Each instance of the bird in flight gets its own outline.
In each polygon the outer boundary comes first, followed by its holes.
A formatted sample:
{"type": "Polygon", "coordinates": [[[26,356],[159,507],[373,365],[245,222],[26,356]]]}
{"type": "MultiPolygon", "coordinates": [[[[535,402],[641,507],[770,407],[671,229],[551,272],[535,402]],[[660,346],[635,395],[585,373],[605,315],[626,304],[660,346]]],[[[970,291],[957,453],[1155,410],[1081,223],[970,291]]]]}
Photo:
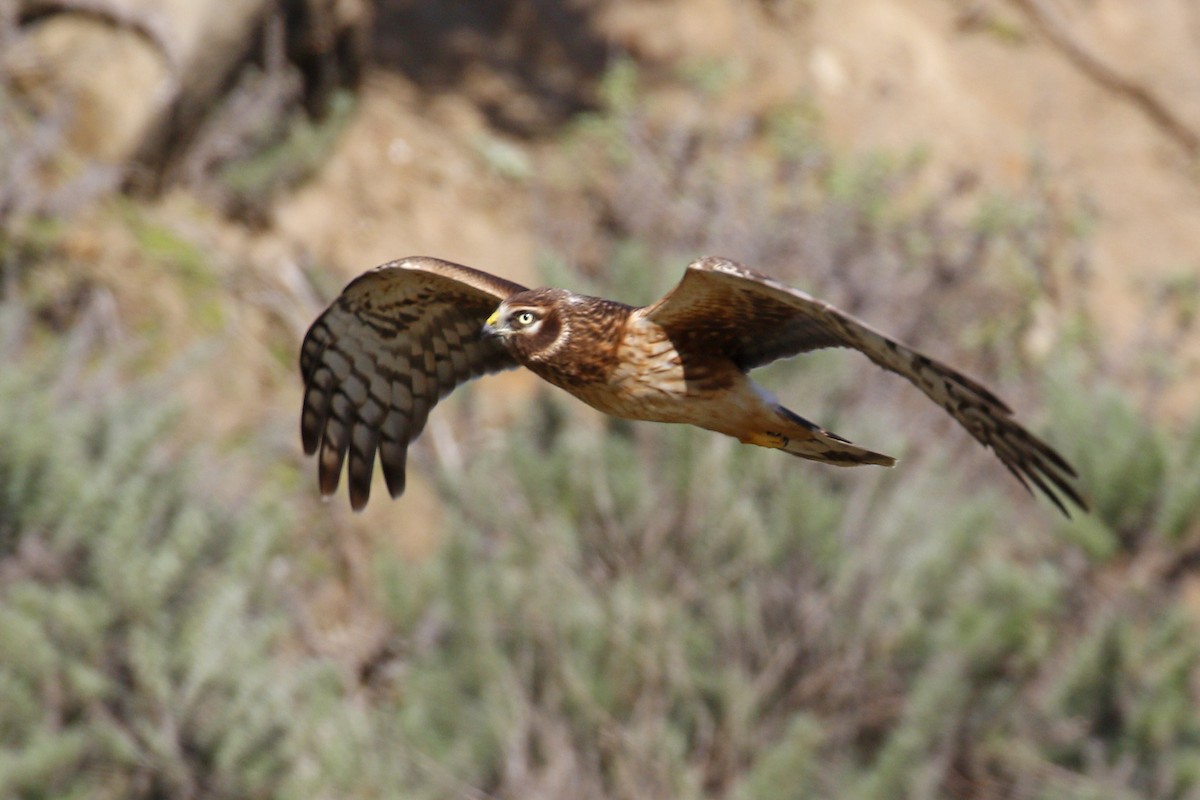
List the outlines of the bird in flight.
{"type": "Polygon", "coordinates": [[[845,312],[724,257],[704,257],[689,265],[680,283],[655,303],[640,308],[555,288],[530,289],[479,270],[430,257],[410,257],[382,265],[355,278],[310,327],[301,346],[300,366],[305,388],[300,424],[305,453],[317,453],[320,492],[334,494],[345,462],[351,507],[358,511],[367,505],[376,453],[392,498],[404,493],[407,448],[422,430],[432,407],[459,384],[481,375],[522,366],[602,412],[629,419],[691,424],[800,457],[841,466],[895,464],[893,457],[864,449],[790,411],[746,373],[772,361],[820,348],[843,347],[860,351],[879,366],[909,380],[994,453],[1025,488],[1036,487],[1069,517],[1063,496],[1085,511],[1088,506],[1073,485],[1077,473],[1057,452],[1013,419],[1011,410],[987,388],[950,367],[886,337],[845,312]]]}

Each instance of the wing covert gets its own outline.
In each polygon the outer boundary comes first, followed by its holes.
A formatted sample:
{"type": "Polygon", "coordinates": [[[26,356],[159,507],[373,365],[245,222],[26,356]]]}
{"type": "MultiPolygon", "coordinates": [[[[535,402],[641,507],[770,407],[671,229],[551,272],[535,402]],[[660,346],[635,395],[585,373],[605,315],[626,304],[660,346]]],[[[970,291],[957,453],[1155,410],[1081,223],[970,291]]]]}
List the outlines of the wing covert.
{"type": "Polygon", "coordinates": [[[301,418],[301,437],[306,454],[318,453],[319,488],[324,496],[336,491],[343,463],[348,460],[347,479],[352,508],[359,510],[367,504],[376,451],[391,495],[396,498],[404,491],[406,455],[409,443],[422,431],[432,407],[459,384],[481,375],[518,366],[515,360],[495,341],[479,336],[483,323],[501,301],[525,287],[468,267],[428,257],[412,257],[385,264],[356,277],[310,327],[301,347],[300,367],[305,386],[301,418]]]}
{"type": "Polygon", "coordinates": [[[809,295],[722,257],[705,257],[690,264],[681,282],[657,302],[637,312],[664,329],[681,354],[724,355],[745,371],[778,359],[825,347],[848,347],[862,352],[880,367],[905,377],[959,422],[977,441],[990,448],[1023,486],[1039,488],[1064,514],[1068,513],[1058,495],[1064,495],[1085,511],[1088,506],[1071,482],[1077,475],[1063,457],[1013,419],[1011,410],[990,390],[956,370],[887,337],[856,318],[809,295]]]}
{"type": "Polygon", "coordinates": [[[837,318],[852,319],[835,308],[805,293],[725,258],[705,257],[690,264],[681,282],[657,302],[640,310],[644,317],[664,328],[676,344],[724,353],[746,372],[775,360],[826,347],[855,345],[844,341],[843,332],[834,322],[837,318]]]}

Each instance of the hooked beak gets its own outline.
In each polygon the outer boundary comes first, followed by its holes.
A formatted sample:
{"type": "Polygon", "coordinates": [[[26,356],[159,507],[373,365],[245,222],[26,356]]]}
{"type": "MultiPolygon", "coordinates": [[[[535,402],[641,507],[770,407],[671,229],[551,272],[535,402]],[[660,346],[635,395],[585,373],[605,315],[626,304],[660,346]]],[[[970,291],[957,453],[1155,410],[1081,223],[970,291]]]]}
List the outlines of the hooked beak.
{"type": "Polygon", "coordinates": [[[495,310],[487,319],[482,327],[480,332],[483,337],[494,337],[500,335],[500,331],[497,325],[499,318],[499,310],[495,310]]]}

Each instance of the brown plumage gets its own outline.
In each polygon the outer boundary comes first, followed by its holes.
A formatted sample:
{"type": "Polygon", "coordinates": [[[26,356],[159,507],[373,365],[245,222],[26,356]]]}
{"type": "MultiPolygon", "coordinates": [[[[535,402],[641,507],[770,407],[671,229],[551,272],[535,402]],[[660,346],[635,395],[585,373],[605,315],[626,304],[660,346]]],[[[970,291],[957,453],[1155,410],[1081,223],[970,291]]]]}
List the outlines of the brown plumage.
{"type": "Polygon", "coordinates": [[[483,374],[522,365],[605,413],[630,419],[688,423],[802,457],[839,465],[894,464],[894,458],[861,448],[789,411],[745,374],[756,366],[818,348],[847,347],[861,351],[878,365],[907,378],[994,452],[1024,487],[1036,486],[1066,515],[1060,495],[1087,509],[1073,482],[1076,474],[1062,457],[1014,420],[1008,407],[986,388],[951,368],[886,337],[842,311],[727,259],[710,256],[690,264],[680,284],[655,303],[639,308],[557,289],[529,289],[473,269],[432,258],[412,257],[380,266],[355,279],[309,329],[301,350],[301,370],[306,386],[301,425],[305,453],[318,453],[321,494],[333,494],[345,459],[352,507],[366,505],[376,450],[392,497],[403,493],[407,445],[419,434],[434,403],[460,383],[483,374]]]}

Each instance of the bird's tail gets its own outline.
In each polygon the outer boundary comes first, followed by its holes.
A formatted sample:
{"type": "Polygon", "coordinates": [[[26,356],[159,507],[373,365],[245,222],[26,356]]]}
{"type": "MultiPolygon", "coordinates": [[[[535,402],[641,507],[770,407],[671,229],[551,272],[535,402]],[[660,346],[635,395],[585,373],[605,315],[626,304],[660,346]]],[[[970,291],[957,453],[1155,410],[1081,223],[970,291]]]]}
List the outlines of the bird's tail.
{"type": "Polygon", "coordinates": [[[780,430],[766,432],[760,441],[757,437],[752,443],[779,449],[796,456],[841,466],[857,466],[867,464],[894,466],[896,459],[890,456],[858,447],[841,436],[824,429],[780,405],[776,409],[780,422],[780,430]]]}

